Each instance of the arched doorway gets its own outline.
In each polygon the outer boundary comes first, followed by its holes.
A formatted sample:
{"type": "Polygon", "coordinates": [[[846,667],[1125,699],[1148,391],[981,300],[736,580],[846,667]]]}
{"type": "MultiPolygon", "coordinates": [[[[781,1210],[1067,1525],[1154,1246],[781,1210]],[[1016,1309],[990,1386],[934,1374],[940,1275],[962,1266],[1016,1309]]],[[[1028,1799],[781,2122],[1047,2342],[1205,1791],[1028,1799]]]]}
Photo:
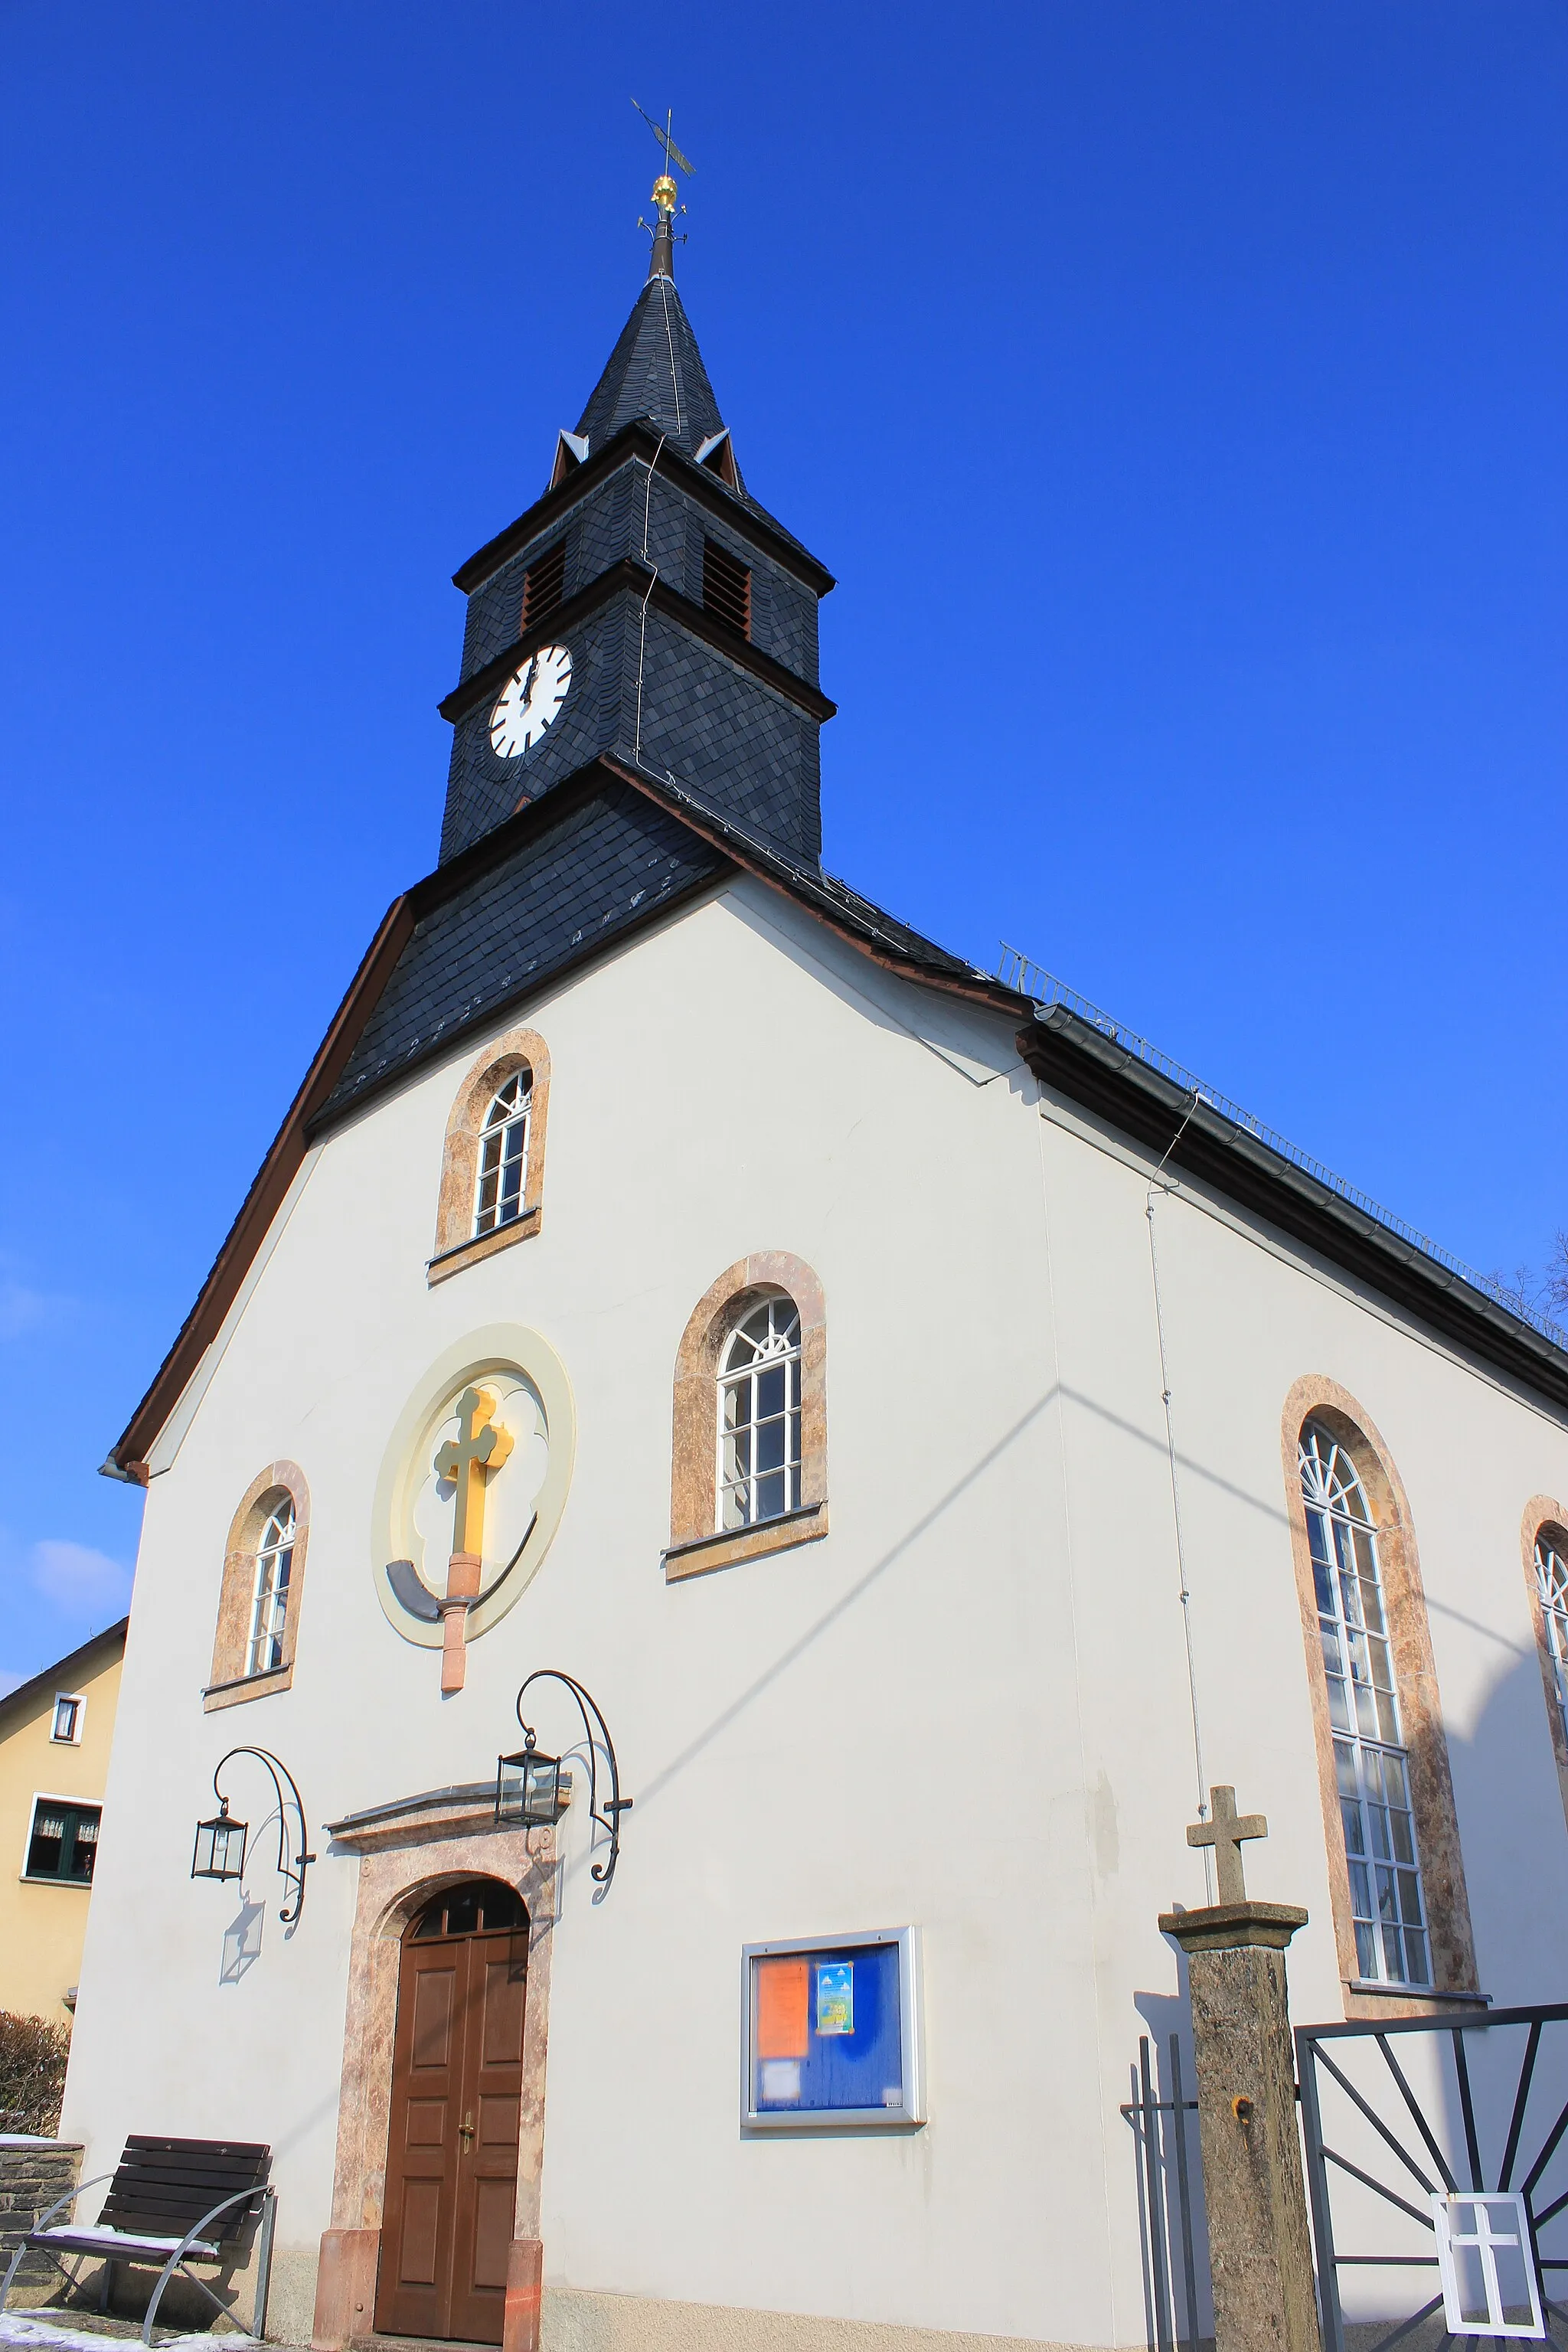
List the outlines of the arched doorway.
{"type": "Polygon", "coordinates": [[[384,2214],[374,2317],[377,2330],[404,2336],[500,2344],[516,2197],[528,1948],[528,1917],[518,1893],[494,1879],[475,1879],[447,1887],[416,1914],[405,1931],[401,1947],[384,2214]]]}

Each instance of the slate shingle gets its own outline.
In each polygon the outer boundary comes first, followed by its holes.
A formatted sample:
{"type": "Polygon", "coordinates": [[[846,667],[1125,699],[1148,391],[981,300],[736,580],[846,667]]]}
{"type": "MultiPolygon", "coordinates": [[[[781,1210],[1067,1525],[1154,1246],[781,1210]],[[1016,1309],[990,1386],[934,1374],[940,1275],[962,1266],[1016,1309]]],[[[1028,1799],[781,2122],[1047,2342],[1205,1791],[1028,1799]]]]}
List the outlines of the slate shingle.
{"type": "Polygon", "coordinates": [[[721,869],[725,859],[685,825],[627,786],[612,785],[565,813],[559,822],[422,919],[406,944],[317,1128],[331,1124],[376,1090],[481,1024],[492,1024],[501,1008],[721,869]]]}

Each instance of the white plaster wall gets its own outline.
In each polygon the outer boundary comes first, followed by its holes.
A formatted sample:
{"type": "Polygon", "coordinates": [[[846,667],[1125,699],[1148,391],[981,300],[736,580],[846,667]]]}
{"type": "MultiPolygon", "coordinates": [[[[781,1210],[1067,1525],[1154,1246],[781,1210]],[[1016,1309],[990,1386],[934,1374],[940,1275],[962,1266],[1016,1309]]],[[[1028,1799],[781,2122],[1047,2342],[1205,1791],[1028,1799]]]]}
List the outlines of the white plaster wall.
{"type": "MultiPolygon", "coordinates": [[[[1183,1845],[1194,1788],[1149,1271],[1145,1164],[1068,1108],[1039,1102],[1005,1024],[893,981],[755,885],[728,888],[525,1008],[552,1050],[543,1233],[430,1291],[426,1285],[446,1115],[479,1039],[331,1139],[313,1162],[148,1509],[64,2125],[101,2168],[131,2128],[258,2137],[276,2147],[281,2244],[308,2259],[329,2214],[354,1861],[325,1856],[295,1936],[268,1917],[262,1956],[237,1984],[218,1980],[231,1891],[188,1882],[191,1832],[225,1748],[252,1738],[278,1750],[300,1780],[313,1820],[491,1770],[524,1672],[565,1666],[603,1703],[635,1798],[614,1893],[596,1907],[579,1857],[554,1937],[542,2224],[547,2281],[558,2287],[1097,2344],[1143,2340],[1131,2137],[1117,2111],[1140,2030],[1174,2022],[1178,1965],[1153,1924],[1171,1898],[1203,1899],[1202,1864],[1183,1845]],[[371,1587],[370,1501],[388,1433],[430,1361],[473,1328],[508,1319],[538,1328],[568,1368],[579,1422],[574,1484],[555,1543],[521,1603],[470,1651],[468,1688],[443,1703],[435,1657],[397,1639],[371,1587]],[[692,1304],[727,1264],[757,1249],[789,1249],[814,1265],[826,1292],[830,1536],[793,1552],[667,1587],[670,1376],[692,1304]],[[910,1921],[924,1932],[931,2123],[913,2136],[740,2139],[737,1957],[742,1942],[910,1921]],[[313,1516],[293,1690],[203,1717],[224,1537],[238,1495],[279,1455],[306,1470],[313,1516]]],[[[1179,1195],[1159,1215],[1208,1772],[1270,1815],[1271,1840],[1249,1857],[1254,1891],[1310,1906],[1291,1964],[1298,2016],[1340,2015],[1309,1702],[1280,1477],[1279,1410],[1294,1379],[1321,1370],[1359,1396],[1395,1453],[1416,1518],[1486,1988],[1502,2000],[1547,1997],[1567,1924],[1562,1815],[1526,1612],[1518,1519],[1529,1494],[1568,1489],[1563,1427],[1233,1217],[1179,1195]]]]}

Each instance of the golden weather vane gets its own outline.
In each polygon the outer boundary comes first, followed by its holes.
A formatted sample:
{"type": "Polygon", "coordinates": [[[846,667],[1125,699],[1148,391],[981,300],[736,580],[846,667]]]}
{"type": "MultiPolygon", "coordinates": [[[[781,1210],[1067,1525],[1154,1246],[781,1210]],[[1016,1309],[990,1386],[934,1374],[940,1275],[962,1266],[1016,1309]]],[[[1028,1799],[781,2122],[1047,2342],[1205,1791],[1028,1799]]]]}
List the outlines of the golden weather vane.
{"type": "Polygon", "coordinates": [[[672,173],[677,168],[689,178],[696,168],[675,142],[672,136],[672,109],[667,114],[667,124],[661,128],[633,97],[631,102],[652,131],[665,153],[665,169],[655,183],[652,192],[652,200],[667,222],[677,208],[679,192],[672,173]]]}

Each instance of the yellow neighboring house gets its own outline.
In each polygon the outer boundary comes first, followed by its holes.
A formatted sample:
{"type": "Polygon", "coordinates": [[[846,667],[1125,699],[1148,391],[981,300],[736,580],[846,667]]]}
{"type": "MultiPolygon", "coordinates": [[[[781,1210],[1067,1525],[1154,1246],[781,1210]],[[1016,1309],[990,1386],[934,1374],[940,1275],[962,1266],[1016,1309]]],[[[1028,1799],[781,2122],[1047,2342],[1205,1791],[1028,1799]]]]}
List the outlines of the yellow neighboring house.
{"type": "Polygon", "coordinates": [[[75,2000],[128,1622],[123,1618],[0,1700],[0,2009],[65,2023],[75,2000]]]}

